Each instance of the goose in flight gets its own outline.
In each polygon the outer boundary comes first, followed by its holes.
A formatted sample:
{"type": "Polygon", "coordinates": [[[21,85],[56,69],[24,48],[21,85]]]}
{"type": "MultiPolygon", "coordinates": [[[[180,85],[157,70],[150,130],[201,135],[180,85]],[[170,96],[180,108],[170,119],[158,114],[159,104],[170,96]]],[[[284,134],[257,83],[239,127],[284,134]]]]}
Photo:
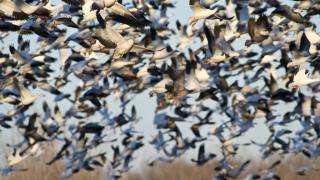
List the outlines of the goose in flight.
{"type": "Polygon", "coordinates": [[[136,19],[134,15],[124,6],[116,0],[94,0],[92,4],[92,5],[91,9],[96,10],[94,9],[98,10],[106,8],[110,9],[113,12],[117,14],[125,17],[129,19],[136,19]]]}
{"type": "Polygon", "coordinates": [[[109,10],[114,13],[124,17],[132,20],[136,20],[135,16],[124,6],[120,3],[117,2],[117,0],[85,0],[85,1],[82,7],[83,15],[83,19],[81,20],[81,24],[85,24],[86,23],[97,18],[95,9],[99,11],[105,9],[109,10]]]}
{"type": "Polygon", "coordinates": [[[23,0],[17,0],[11,1],[13,0],[1,0],[0,3],[0,13],[3,13],[10,16],[15,16],[19,15],[24,16],[26,13],[26,15],[30,15],[34,13],[44,6],[44,4],[41,4],[34,6],[27,3],[23,0]]]}
{"type": "Polygon", "coordinates": [[[93,34],[93,37],[97,39],[103,45],[107,48],[115,48],[114,52],[112,56],[114,59],[118,59],[122,57],[124,55],[131,51],[138,52],[153,52],[153,50],[145,48],[141,46],[135,45],[133,39],[127,39],[123,37],[120,33],[113,29],[110,23],[106,23],[105,21],[99,13],[97,13],[97,18],[102,28],[97,29],[93,34]]]}
{"type": "Polygon", "coordinates": [[[289,84],[289,87],[294,88],[299,88],[305,85],[313,83],[318,82],[320,81],[320,78],[314,79],[309,78],[306,74],[306,70],[303,68],[301,68],[295,76],[294,75],[293,82],[289,84]]]}
{"type": "Polygon", "coordinates": [[[248,22],[248,32],[251,38],[251,40],[247,40],[245,43],[246,46],[249,46],[254,43],[260,43],[266,39],[268,38],[270,30],[270,25],[268,21],[268,17],[265,15],[261,15],[257,20],[257,22],[254,18],[250,18],[248,22]]]}
{"type": "Polygon", "coordinates": [[[10,154],[7,158],[8,162],[8,166],[11,167],[21,162],[27,158],[27,156],[28,158],[30,154],[27,154],[21,155],[21,151],[19,150],[17,150],[15,149],[12,154],[10,154]]]}
{"type": "Polygon", "coordinates": [[[214,16],[217,11],[217,9],[212,9],[214,10],[208,9],[204,7],[200,4],[200,0],[190,0],[189,3],[189,5],[193,12],[194,13],[192,17],[189,18],[189,25],[193,24],[199,20],[208,18],[212,16],[214,16]]]}
{"type": "Polygon", "coordinates": [[[196,163],[196,164],[200,166],[205,164],[207,162],[216,157],[216,155],[211,153],[206,157],[205,150],[205,145],[203,144],[201,145],[200,146],[198,152],[198,158],[196,159],[191,159],[191,161],[196,163]]]}
{"type": "Polygon", "coordinates": [[[38,97],[43,96],[43,94],[36,95],[32,95],[30,91],[25,87],[23,86],[25,85],[21,84],[17,78],[14,78],[13,81],[14,88],[19,92],[21,97],[20,98],[20,105],[25,106],[32,104],[38,97]]]}
{"type": "Polygon", "coordinates": [[[291,6],[285,5],[280,5],[276,7],[276,8],[272,13],[272,15],[277,15],[286,17],[288,19],[297,23],[303,24],[307,26],[309,26],[313,24],[306,18],[308,17],[304,17],[298,12],[293,11],[290,7],[291,6]]]}

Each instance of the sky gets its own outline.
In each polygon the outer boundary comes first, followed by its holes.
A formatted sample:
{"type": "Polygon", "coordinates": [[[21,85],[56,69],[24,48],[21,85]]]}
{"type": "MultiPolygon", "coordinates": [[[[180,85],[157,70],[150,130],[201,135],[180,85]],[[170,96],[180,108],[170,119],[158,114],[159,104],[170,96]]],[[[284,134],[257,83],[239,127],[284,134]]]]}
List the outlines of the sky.
{"type": "MultiPolygon", "coordinates": [[[[142,118],[136,127],[136,130],[142,132],[145,136],[145,145],[151,140],[151,137],[157,133],[153,124],[154,114],[156,102],[156,97],[149,98],[149,90],[144,91],[144,93],[134,96],[128,107],[130,107],[134,104],[137,110],[137,114],[142,118]]],[[[176,7],[177,8],[169,9],[168,13],[170,18],[170,26],[175,28],[175,22],[177,18],[183,24],[187,23],[188,19],[192,14],[192,12],[188,5],[188,1],[177,0],[176,7]]],[[[264,119],[256,119],[255,122],[257,125],[246,133],[245,136],[238,140],[240,144],[252,140],[260,142],[264,142],[268,136],[268,132],[267,128],[264,124],[264,119]]],[[[16,138],[14,133],[5,130],[0,133],[0,147],[5,146],[6,143],[11,142],[16,138]]],[[[17,33],[13,33],[5,39],[4,43],[0,43],[0,47],[4,52],[8,51],[8,46],[13,44],[17,47],[16,39],[17,33]]],[[[139,151],[136,157],[141,157],[145,158],[148,156],[156,155],[157,153],[151,145],[147,145],[139,151]]],[[[112,97],[107,97],[108,106],[114,114],[121,113],[119,108],[120,104],[119,100],[116,100],[112,97]]],[[[192,136],[191,132],[189,128],[191,124],[189,123],[179,123],[178,125],[186,136],[192,136]]],[[[207,149],[217,149],[217,139],[212,137],[206,145],[207,149]]],[[[48,96],[44,100],[39,100],[32,111],[41,111],[42,102],[45,100],[49,102],[54,100],[48,96]]],[[[257,155],[258,153],[257,148],[253,147],[245,147],[240,150],[244,152],[249,150],[251,155],[257,155]]],[[[64,88],[73,91],[78,82],[75,78],[72,78],[71,84],[64,88]]],[[[235,49],[243,47],[244,41],[249,37],[246,35],[240,39],[243,42],[234,44],[235,49]]],[[[0,105],[0,113],[6,113],[11,107],[0,105]]],[[[197,155],[197,148],[196,151],[192,151],[187,154],[188,159],[193,158],[197,155]]],[[[63,112],[65,106],[71,106],[65,101],[58,103],[63,112]]],[[[293,105],[280,104],[279,107],[285,107],[284,111],[293,107],[293,105]]],[[[34,44],[36,43],[36,39],[32,36],[27,37],[34,44]]],[[[59,61],[53,67],[58,70],[59,67],[59,61]]],[[[217,105],[210,101],[208,101],[204,104],[217,105]]],[[[72,33],[76,30],[68,29],[68,34],[72,33]]],[[[58,57],[58,53],[56,51],[51,55],[58,57]]],[[[293,4],[293,1],[283,1],[286,3],[293,4]]],[[[169,41],[175,44],[176,42],[174,38],[169,41]]],[[[100,117],[96,116],[93,121],[99,120],[100,117]]],[[[222,119],[226,117],[217,116],[216,119],[222,119]]],[[[49,103],[49,107],[53,108],[54,104],[49,103]]],[[[196,41],[194,45],[196,47],[200,45],[196,41]]],[[[60,2],[58,0],[51,1],[54,3],[60,2]]],[[[318,27],[317,32],[319,32],[319,20],[317,26],[318,27]]],[[[293,128],[296,128],[296,125],[292,124],[293,128]]],[[[2,153],[0,157],[5,158],[2,153]]],[[[219,3],[223,3],[225,1],[219,1],[219,3]]],[[[140,161],[145,161],[145,159],[141,159],[140,161]]]]}

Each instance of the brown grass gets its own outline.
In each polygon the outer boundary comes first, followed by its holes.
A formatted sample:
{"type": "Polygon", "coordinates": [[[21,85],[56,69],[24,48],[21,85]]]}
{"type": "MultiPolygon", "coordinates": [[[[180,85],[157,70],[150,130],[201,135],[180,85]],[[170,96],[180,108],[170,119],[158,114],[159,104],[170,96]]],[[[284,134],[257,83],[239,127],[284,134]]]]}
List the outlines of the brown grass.
{"type": "MultiPolygon", "coordinates": [[[[153,168],[143,164],[139,170],[129,172],[123,175],[122,180],[199,180],[205,180],[212,179],[217,172],[213,171],[217,165],[217,161],[213,161],[202,166],[196,166],[183,159],[180,159],[170,164],[166,163],[157,163],[153,168]]],[[[64,169],[64,165],[62,161],[59,161],[50,166],[45,164],[52,156],[53,151],[49,151],[37,158],[32,157],[21,163],[18,167],[30,169],[25,172],[15,172],[6,177],[0,176],[1,180],[59,180],[64,169]]],[[[300,176],[295,173],[299,166],[310,164],[316,168],[320,168],[320,160],[310,160],[302,156],[291,156],[283,159],[281,164],[275,168],[275,172],[284,180],[297,180],[308,179],[313,180],[320,176],[320,171],[314,171],[306,172],[307,176],[300,176]]],[[[105,179],[105,171],[102,169],[96,169],[95,171],[91,172],[83,170],[71,177],[70,180],[89,180],[93,179],[96,180],[105,179]]],[[[246,169],[240,179],[244,179],[249,173],[258,173],[270,166],[270,165],[278,159],[274,157],[274,160],[258,162],[252,161],[246,169]]],[[[237,169],[244,160],[235,161],[231,162],[237,169]]]]}
{"type": "MultiPolygon", "coordinates": [[[[40,156],[38,157],[30,157],[17,166],[17,168],[28,168],[28,171],[20,171],[12,173],[8,176],[4,177],[0,175],[0,179],[3,180],[58,180],[62,177],[61,176],[64,171],[64,164],[62,160],[58,161],[51,165],[50,166],[46,165],[46,161],[47,163],[54,155],[54,151],[48,148],[46,152],[40,156]]],[[[105,179],[104,174],[102,169],[97,168],[95,171],[90,171],[82,170],[78,173],[74,174],[70,179],[71,180],[88,180],[95,179],[93,180],[105,179]]]]}
{"type": "MultiPolygon", "coordinates": [[[[212,179],[218,173],[214,169],[218,163],[217,161],[213,161],[202,166],[196,166],[184,160],[178,160],[171,164],[161,163],[154,167],[145,167],[139,172],[129,172],[123,176],[122,180],[150,180],[148,179],[157,180],[205,180],[212,179]]],[[[320,171],[312,171],[306,172],[306,176],[301,176],[297,174],[296,170],[300,167],[304,165],[312,165],[316,168],[320,168],[320,160],[310,160],[302,156],[291,156],[282,160],[281,164],[277,166],[274,170],[283,180],[314,180],[320,178],[320,171]]],[[[271,164],[278,160],[276,158],[268,163],[264,162],[256,162],[252,161],[243,173],[238,179],[245,179],[245,177],[251,173],[257,173],[261,174],[261,170],[265,169],[271,166],[271,164]]],[[[230,163],[237,169],[241,164],[240,162],[245,162],[242,160],[238,160],[230,163]]]]}
{"type": "Polygon", "coordinates": [[[152,167],[144,166],[140,172],[130,172],[124,175],[122,179],[125,180],[150,180],[148,179],[157,180],[192,180],[207,180],[213,177],[212,164],[213,163],[208,163],[202,166],[194,166],[194,165],[187,162],[184,160],[180,159],[170,164],[166,163],[158,163],[154,166],[152,167]]]}

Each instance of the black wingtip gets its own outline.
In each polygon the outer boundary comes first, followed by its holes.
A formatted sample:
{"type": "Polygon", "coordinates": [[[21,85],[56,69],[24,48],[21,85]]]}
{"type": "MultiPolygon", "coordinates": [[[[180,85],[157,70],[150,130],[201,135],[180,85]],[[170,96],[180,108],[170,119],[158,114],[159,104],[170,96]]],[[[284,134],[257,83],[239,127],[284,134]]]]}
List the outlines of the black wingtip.
{"type": "Polygon", "coordinates": [[[9,47],[9,50],[12,55],[13,54],[17,51],[16,50],[11,44],[9,47]]]}
{"type": "Polygon", "coordinates": [[[106,26],[106,22],[103,17],[102,17],[98,11],[96,13],[97,19],[99,23],[99,25],[103,28],[107,27],[106,26]]]}
{"type": "Polygon", "coordinates": [[[94,1],[91,6],[90,12],[91,11],[99,11],[100,9],[100,8],[94,1]]]}

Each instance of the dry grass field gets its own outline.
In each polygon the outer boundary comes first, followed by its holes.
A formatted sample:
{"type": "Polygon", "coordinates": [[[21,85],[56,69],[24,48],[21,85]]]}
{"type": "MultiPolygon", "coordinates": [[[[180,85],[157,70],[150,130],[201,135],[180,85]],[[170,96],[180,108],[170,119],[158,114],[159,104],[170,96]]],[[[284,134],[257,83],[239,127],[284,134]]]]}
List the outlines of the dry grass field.
{"type": "MultiPolygon", "coordinates": [[[[213,161],[201,166],[196,166],[183,159],[180,159],[170,164],[166,163],[157,163],[153,168],[146,165],[142,165],[139,171],[129,172],[123,175],[122,180],[199,180],[205,180],[212,179],[216,173],[213,169],[217,166],[217,162],[213,161]]],[[[62,161],[59,161],[50,166],[45,164],[49,159],[45,157],[53,157],[51,156],[46,156],[45,155],[37,158],[32,157],[18,166],[22,168],[28,168],[29,170],[25,172],[15,172],[6,177],[0,176],[0,180],[59,180],[63,171],[64,165],[62,161]]],[[[320,160],[308,160],[307,158],[300,156],[288,157],[282,160],[280,165],[277,166],[274,170],[283,180],[299,180],[308,179],[313,180],[320,176],[320,171],[310,171],[306,172],[306,176],[297,175],[296,171],[300,166],[307,165],[311,165],[316,168],[320,167],[320,160]]],[[[99,180],[105,179],[105,171],[101,168],[91,172],[83,170],[71,177],[70,180],[99,180]]],[[[254,160],[248,165],[240,179],[244,179],[250,173],[258,173],[262,169],[266,169],[274,162],[279,159],[275,159],[274,161],[264,162],[254,162],[254,160]]],[[[238,168],[244,160],[239,160],[230,163],[236,168],[238,168]]],[[[51,151],[46,153],[52,153],[51,151]]]]}
{"type": "MultiPolygon", "coordinates": [[[[179,160],[171,164],[162,164],[155,167],[146,167],[143,171],[139,172],[130,172],[123,176],[123,180],[150,180],[148,179],[157,180],[211,180],[216,174],[213,169],[217,166],[217,162],[213,161],[202,166],[196,166],[187,162],[183,160],[179,160]]],[[[311,164],[315,167],[320,167],[320,160],[314,160],[312,161],[300,156],[298,157],[292,157],[285,160],[278,166],[275,168],[275,172],[284,180],[312,180],[319,179],[320,175],[320,171],[312,171],[306,172],[306,176],[297,175],[296,171],[300,166],[304,165],[311,164]]],[[[254,172],[256,173],[263,169],[270,167],[270,165],[262,162],[258,163],[253,161],[246,169],[243,174],[239,179],[245,179],[247,175],[254,172]]],[[[236,169],[241,165],[239,162],[235,162],[231,164],[233,164],[236,169]]]]}
{"type": "MultiPolygon", "coordinates": [[[[1,180],[59,180],[64,169],[64,165],[62,161],[59,161],[50,166],[46,165],[46,162],[50,161],[49,160],[49,158],[44,158],[41,157],[37,158],[30,158],[27,160],[21,163],[18,167],[24,168],[28,168],[28,171],[23,171],[11,173],[9,176],[5,177],[0,177],[1,180]]],[[[102,170],[97,169],[96,171],[91,171],[93,172],[83,170],[71,177],[70,180],[96,180],[105,179],[104,174],[102,170]]]]}

